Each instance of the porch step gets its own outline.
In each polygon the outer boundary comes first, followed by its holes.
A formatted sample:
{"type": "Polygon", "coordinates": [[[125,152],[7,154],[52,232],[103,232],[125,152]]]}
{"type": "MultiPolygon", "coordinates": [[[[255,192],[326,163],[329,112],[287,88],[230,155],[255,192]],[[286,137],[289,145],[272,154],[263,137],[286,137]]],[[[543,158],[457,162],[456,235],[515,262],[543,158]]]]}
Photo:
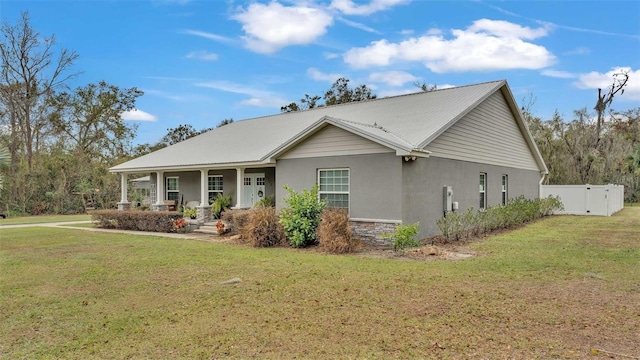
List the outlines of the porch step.
{"type": "Polygon", "coordinates": [[[198,229],[193,230],[193,232],[198,233],[208,234],[217,236],[218,234],[217,228],[215,226],[211,225],[203,224],[205,225],[201,225],[198,229]]]}

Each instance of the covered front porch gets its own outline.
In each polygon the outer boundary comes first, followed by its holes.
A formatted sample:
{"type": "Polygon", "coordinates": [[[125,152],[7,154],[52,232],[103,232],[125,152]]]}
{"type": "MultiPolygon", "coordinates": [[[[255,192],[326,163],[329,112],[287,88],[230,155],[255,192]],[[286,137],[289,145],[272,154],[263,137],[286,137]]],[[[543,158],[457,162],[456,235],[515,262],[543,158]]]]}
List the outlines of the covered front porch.
{"type": "MultiPolygon", "coordinates": [[[[150,194],[152,211],[168,211],[173,204],[176,211],[182,206],[196,207],[197,211],[197,220],[199,224],[212,220],[212,207],[209,201],[219,196],[231,196],[232,202],[232,208],[240,209],[253,207],[256,203],[266,198],[275,196],[275,166],[263,167],[206,168],[198,169],[173,169],[159,170],[150,172],[150,194]]],[[[121,200],[118,204],[118,210],[131,210],[131,203],[128,198],[128,176],[134,172],[120,172],[121,180],[121,200]]]]}

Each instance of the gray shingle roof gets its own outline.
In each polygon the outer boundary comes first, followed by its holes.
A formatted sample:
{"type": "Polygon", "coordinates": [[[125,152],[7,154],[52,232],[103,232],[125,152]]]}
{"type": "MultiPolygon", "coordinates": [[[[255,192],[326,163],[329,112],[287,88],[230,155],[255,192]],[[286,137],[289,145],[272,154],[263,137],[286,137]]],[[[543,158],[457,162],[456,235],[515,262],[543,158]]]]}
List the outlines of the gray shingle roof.
{"type": "Polygon", "coordinates": [[[426,145],[490,95],[507,84],[505,80],[391,97],[261,117],[239,121],[220,127],[182,142],[140,157],[111,168],[112,172],[125,172],[196,168],[206,168],[267,163],[272,155],[294,143],[301,136],[326,122],[343,128],[399,151],[421,151],[426,145]]]}

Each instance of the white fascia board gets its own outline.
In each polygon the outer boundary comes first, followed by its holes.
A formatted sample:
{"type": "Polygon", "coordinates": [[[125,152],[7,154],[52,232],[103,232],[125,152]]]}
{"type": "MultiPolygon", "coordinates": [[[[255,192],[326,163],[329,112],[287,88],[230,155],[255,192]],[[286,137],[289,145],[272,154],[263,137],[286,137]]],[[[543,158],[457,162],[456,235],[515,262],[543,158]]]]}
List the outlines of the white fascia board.
{"type": "Polygon", "coordinates": [[[407,152],[403,151],[396,151],[396,156],[400,156],[401,157],[405,156],[409,157],[413,157],[428,158],[431,153],[431,152],[427,150],[417,149],[411,149],[413,150],[407,152]]]}
{"type": "MultiPolygon", "coordinates": [[[[376,143],[396,151],[396,152],[409,151],[413,150],[413,146],[406,146],[397,142],[392,142],[386,139],[384,139],[371,133],[364,131],[357,127],[351,125],[346,121],[342,121],[339,119],[329,118],[328,123],[359,136],[376,143]]],[[[365,126],[369,125],[363,124],[365,126]]]]}
{"type": "Polygon", "coordinates": [[[294,146],[298,144],[306,139],[318,131],[326,125],[327,116],[324,116],[318,120],[273,150],[260,159],[264,163],[275,163],[277,157],[278,157],[287,151],[294,146]]]}
{"type": "Polygon", "coordinates": [[[274,163],[268,163],[260,161],[255,161],[253,162],[223,163],[215,164],[194,164],[178,166],[149,167],[129,168],[124,169],[110,168],[108,172],[115,173],[130,173],[153,172],[161,171],[165,172],[178,171],[194,171],[203,169],[214,170],[244,168],[261,168],[274,167],[274,163]]]}

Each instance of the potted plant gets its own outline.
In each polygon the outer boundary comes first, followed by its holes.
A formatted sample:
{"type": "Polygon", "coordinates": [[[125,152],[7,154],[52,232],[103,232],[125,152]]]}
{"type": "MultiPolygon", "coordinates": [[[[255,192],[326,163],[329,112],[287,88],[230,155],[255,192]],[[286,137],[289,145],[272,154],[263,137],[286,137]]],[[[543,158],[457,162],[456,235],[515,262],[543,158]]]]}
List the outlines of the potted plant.
{"type": "Polygon", "coordinates": [[[197,215],[197,209],[195,208],[185,208],[183,212],[183,216],[188,217],[192,219],[196,219],[197,215]]]}

